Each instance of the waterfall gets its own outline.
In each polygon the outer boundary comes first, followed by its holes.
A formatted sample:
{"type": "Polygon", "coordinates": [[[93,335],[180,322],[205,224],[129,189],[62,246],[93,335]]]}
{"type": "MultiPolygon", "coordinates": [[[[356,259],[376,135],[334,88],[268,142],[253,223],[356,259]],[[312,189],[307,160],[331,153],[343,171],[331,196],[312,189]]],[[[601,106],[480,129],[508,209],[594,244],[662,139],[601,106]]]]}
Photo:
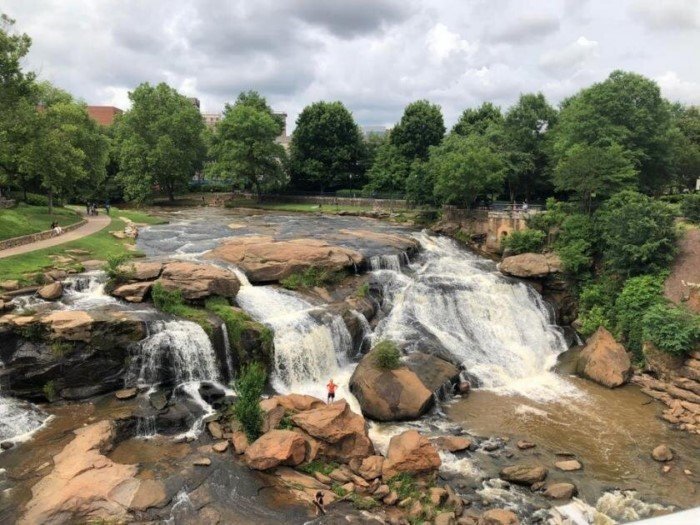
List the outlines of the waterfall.
{"type": "Polygon", "coordinates": [[[72,310],[89,310],[117,303],[119,301],[105,292],[105,287],[109,279],[108,275],[103,271],[98,270],[68,277],[64,282],[64,296],[61,301],[66,304],[66,308],[72,310]]]}
{"type": "Polygon", "coordinates": [[[228,330],[226,323],[221,323],[220,328],[222,335],[224,352],[225,354],[228,377],[229,381],[233,380],[235,374],[231,352],[230,347],[230,340],[228,330]]]}
{"type": "Polygon", "coordinates": [[[275,389],[282,392],[301,392],[325,397],[325,385],[328,380],[346,374],[343,368],[347,364],[347,356],[352,353],[352,339],[341,317],[317,307],[292,292],[269,286],[252,286],[240,270],[232,268],[238,276],[242,285],[236,298],[237,303],[254,319],[270,327],[274,333],[275,358],[272,384],[275,389]]]}
{"type": "Polygon", "coordinates": [[[369,266],[371,271],[382,270],[390,270],[398,272],[400,271],[403,262],[407,262],[408,256],[404,253],[400,254],[380,255],[371,256],[369,259],[369,266]]]}
{"type": "MultiPolygon", "coordinates": [[[[7,441],[21,441],[28,438],[31,434],[40,428],[50,417],[31,403],[4,396],[0,386],[0,442],[7,441]]],[[[0,368],[4,367],[4,363],[0,361],[0,368]]]]}
{"type": "Polygon", "coordinates": [[[358,351],[356,353],[361,353],[367,348],[371,347],[372,341],[372,329],[366,317],[361,313],[356,310],[350,310],[351,315],[357,319],[362,329],[362,340],[358,348],[354,349],[358,351]]]}
{"type": "Polygon", "coordinates": [[[463,363],[468,372],[478,377],[483,387],[540,399],[551,399],[567,395],[577,395],[578,391],[569,383],[550,371],[559,355],[567,349],[565,340],[544,301],[531,287],[504,277],[497,272],[493,264],[460,248],[451,239],[417,234],[424,250],[411,275],[377,271],[376,277],[384,287],[385,301],[384,310],[392,309],[376,328],[375,340],[392,339],[409,350],[422,349],[440,354],[445,352],[463,363]]]}

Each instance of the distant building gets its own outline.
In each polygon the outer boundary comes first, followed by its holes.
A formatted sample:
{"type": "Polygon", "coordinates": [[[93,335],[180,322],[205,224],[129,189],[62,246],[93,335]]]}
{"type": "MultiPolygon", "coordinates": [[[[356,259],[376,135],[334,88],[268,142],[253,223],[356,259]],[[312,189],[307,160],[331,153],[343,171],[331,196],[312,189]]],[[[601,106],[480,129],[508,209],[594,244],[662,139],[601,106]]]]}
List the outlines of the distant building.
{"type": "MultiPolygon", "coordinates": [[[[273,115],[281,117],[283,125],[282,131],[275,141],[288,149],[290,138],[287,134],[286,125],[287,113],[280,112],[273,115]]],[[[204,124],[208,127],[213,128],[217,123],[221,121],[223,117],[223,113],[203,113],[202,117],[204,124]]]]}
{"type": "Polygon", "coordinates": [[[123,110],[112,106],[96,106],[88,105],[87,107],[88,115],[101,126],[111,126],[115,120],[116,116],[123,113],[123,110]]]}
{"type": "Polygon", "coordinates": [[[222,119],[223,115],[219,113],[203,113],[202,116],[205,125],[210,128],[215,126],[222,119]]]}
{"type": "Polygon", "coordinates": [[[370,125],[368,126],[362,126],[361,129],[363,134],[365,138],[369,138],[371,136],[384,136],[388,131],[385,126],[377,125],[370,125]]]}

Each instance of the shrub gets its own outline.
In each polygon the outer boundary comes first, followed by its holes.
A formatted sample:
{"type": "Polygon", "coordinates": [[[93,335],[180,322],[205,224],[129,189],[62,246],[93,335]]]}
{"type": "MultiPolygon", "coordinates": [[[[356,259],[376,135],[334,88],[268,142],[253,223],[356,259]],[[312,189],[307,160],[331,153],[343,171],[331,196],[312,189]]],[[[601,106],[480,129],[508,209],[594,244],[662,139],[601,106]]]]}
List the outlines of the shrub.
{"type": "Polygon", "coordinates": [[[700,193],[694,193],[685,196],[681,203],[681,212],[685,218],[695,223],[700,223],[700,193]]]}
{"type": "Polygon", "coordinates": [[[131,257],[127,254],[121,254],[108,257],[104,270],[112,280],[119,282],[123,282],[128,280],[133,277],[133,268],[124,266],[125,264],[131,257]]]}
{"type": "Polygon", "coordinates": [[[503,239],[502,243],[502,247],[504,250],[508,250],[514,254],[518,254],[532,252],[539,252],[542,248],[547,235],[539,230],[527,229],[529,230],[516,231],[503,239]]]}
{"type": "Polygon", "coordinates": [[[365,298],[368,296],[369,292],[369,283],[363,283],[357,290],[355,294],[357,298],[365,298]]]}
{"type": "Polygon", "coordinates": [[[673,260],[676,248],[673,215],[670,211],[667,204],[632,191],[625,191],[612,196],[596,213],[596,224],[603,242],[603,251],[605,266],[622,276],[631,276],[656,273],[665,269],[673,260]]]}
{"type": "Polygon", "coordinates": [[[299,470],[308,474],[312,475],[317,472],[319,472],[327,476],[334,470],[339,467],[339,464],[334,462],[324,462],[320,460],[314,460],[300,467],[299,466],[299,470]]]}
{"type": "Polygon", "coordinates": [[[610,331],[612,324],[605,311],[601,306],[595,306],[588,311],[580,313],[579,317],[580,327],[578,331],[585,337],[588,337],[594,333],[600,326],[603,326],[610,331]]]}
{"type": "Polygon", "coordinates": [[[387,483],[392,491],[396,491],[400,501],[401,500],[411,497],[415,499],[419,499],[420,495],[415,479],[409,473],[400,473],[389,479],[387,483]]]}
{"type": "Polygon", "coordinates": [[[562,261],[565,271],[576,278],[584,278],[593,264],[593,248],[596,237],[592,221],[588,216],[581,214],[573,214],[565,218],[561,225],[561,231],[555,249],[562,261]]]}
{"type": "Polygon", "coordinates": [[[625,283],[615,302],[614,311],[617,335],[625,341],[628,349],[632,351],[640,359],[643,339],[643,316],[648,309],[657,304],[663,302],[662,293],[665,275],[645,275],[628,279],[625,283]]]}
{"type": "Polygon", "coordinates": [[[556,201],[557,200],[551,197],[546,200],[546,211],[534,214],[528,218],[527,223],[529,228],[539,230],[546,234],[550,234],[550,231],[559,227],[567,216],[569,205],[565,203],[556,201]]]}
{"type": "Polygon", "coordinates": [[[52,402],[57,399],[58,395],[57,388],[54,380],[50,380],[44,385],[43,390],[44,395],[49,402],[52,402]]]}
{"type": "Polygon", "coordinates": [[[207,313],[203,310],[186,305],[183,298],[180,290],[174,290],[170,291],[163,287],[161,283],[157,282],[153,285],[151,292],[152,299],[155,307],[159,310],[169,314],[187,319],[197,323],[211,336],[212,327],[208,320],[207,313]]]}
{"type": "Polygon", "coordinates": [[[241,424],[248,438],[251,443],[261,435],[263,420],[263,413],[259,403],[266,381],[266,373],[263,366],[259,363],[252,363],[241,368],[239,375],[233,383],[233,388],[238,396],[233,406],[233,413],[235,417],[241,424]]]}
{"type": "Polygon", "coordinates": [[[309,268],[300,273],[293,273],[288,277],[280,281],[280,284],[287,289],[294,290],[305,288],[311,288],[336,283],[342,279],[343,272],[333,272],[325,269],[309,268]]]}
{"type": "Polygon", "coordinates": [[[373,351],[375,358],[375,363],[378,368],[386,370],[392,370],[398,368],[400,365],[400,361],[401,353],[393,341],[382,341],[376,345],[373,351]]]}
{"type": "Polygon", "coordinates": [[[643,329],[643,340],[652,342],[659,349],[670,354],[680,356],[688,354],[700,341],[700,317],[683,308],[660,303],[652,306],[645,313],[642,321],[643,329]]]}

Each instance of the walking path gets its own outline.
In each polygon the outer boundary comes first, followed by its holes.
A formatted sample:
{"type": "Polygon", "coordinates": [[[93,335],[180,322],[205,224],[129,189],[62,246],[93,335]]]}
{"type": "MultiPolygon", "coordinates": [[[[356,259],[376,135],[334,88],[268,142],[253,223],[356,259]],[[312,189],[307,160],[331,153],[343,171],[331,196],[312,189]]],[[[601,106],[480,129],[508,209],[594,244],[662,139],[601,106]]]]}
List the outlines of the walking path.
{"type": "Polygon", "coordinates": [[[58,236],[24,245],[14,247],[3,250],[0,250],[0,258],[4,258],[58,245],[79,239],[100,231],[109,225],[111,221],[111,217],[103,214],[96,216],[86,216],[87,223],[76,229],[58,236]]]}

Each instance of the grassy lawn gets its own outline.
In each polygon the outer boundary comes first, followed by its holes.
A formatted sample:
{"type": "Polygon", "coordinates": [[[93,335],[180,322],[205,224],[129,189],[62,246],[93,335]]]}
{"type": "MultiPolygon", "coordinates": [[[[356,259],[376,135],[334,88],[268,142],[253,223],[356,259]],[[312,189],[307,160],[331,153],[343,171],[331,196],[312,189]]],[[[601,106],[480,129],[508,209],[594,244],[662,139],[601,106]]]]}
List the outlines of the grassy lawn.
{"type": "MultiPolygon", "coordinates": [[[[0,259],[0,280],[17,279],[26,284],[31,284],[31,279],[27,279],[24,275],[42,271],[51,267],[55,264],[50,255],[66,255],[66,250],[75,249],[85,250],[89,253],[75,258],[82,260],[94,259],[106,260],[112,257],[122,255],[141,256],[141,253],[129,249],[135,242],[130,239],[120,240],[111,235],[109,232],[123,230],[125,226],[125,222],[117,218],[116,210],[114,211],[110,225],[101,231],[78,240],[52,247],[6,258],[0,259]]],[[[134,222],[145,222],[149,220],[152,225],[161,219],[137,212],[142,220],[134,222]]],[[[65,265],[80,267],[80,263],[77,259],[74,264],[69,263],[65,265]]],[[[120,212],[121,215],[127,215],[120,212]]]]}
{"type": "MultiPolygon", "coordinates": [[[[225,206],[229,208],[240,207],[277,211],[294,212],[321,212],[326,213],[349,212],[369,212],[373,211],[373,207],[369,206],[333,205],[327,205],[319,206],[318,204],[296,203],[258,202],[254,200],[244,199],[236,199],[227,202],[225,206]]],[[[395,212],[402,211],[397,208],[395,212]]]]}
{"type": "Polygon", "coordinates": [[[49,214],[47,206],[34,206],[23,203],[19,203],[15,208],[0,210],[0,240],[4,240],[9,238],[32,234],[50,229],[50,225],[54,220],[64,227],[80,221],[79,215],[72,210],[65,208],[54,208],[53,215],[49,214]]]}
{"type": "Polygon", "coordinates": [[[112,207],[110,211],[110,215],[113,219],[117,218],[124,217],[136,223],[141,224],[155,225],[156,224],[163,224],[167,222],[166,220],[159,217],[153,216],[143,211],[128,209],[123,209],[112,207]]]}

